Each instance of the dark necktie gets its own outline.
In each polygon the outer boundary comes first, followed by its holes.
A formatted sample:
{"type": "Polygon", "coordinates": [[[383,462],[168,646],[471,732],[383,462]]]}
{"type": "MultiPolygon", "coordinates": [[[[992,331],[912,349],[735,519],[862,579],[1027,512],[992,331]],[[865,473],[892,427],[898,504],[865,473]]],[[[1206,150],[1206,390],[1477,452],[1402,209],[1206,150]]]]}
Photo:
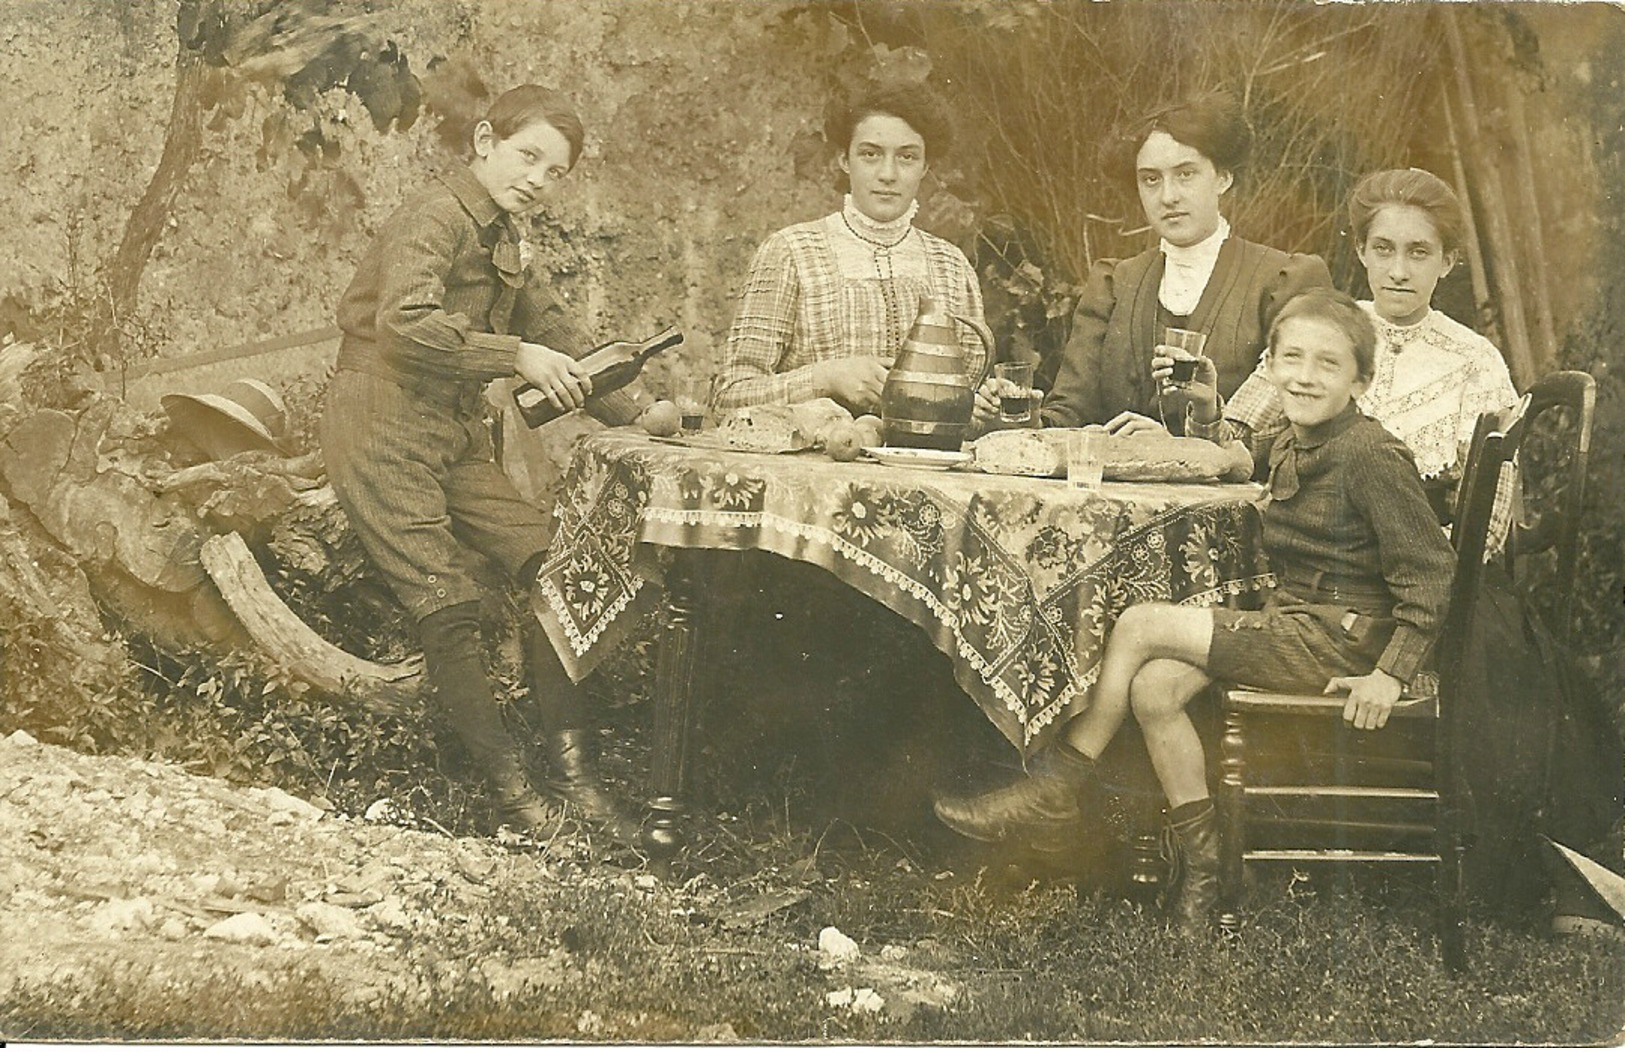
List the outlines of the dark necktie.
{"type": "Polygon", "coordinates": [[[503,214],[494,224],[498,238],[492,249],[492,261],[503,283],[494,302],[490,316],[491,329],[497,333],[509,333],[517,291],[523,287],[526,281],[520,245],[520,237],[511,217],[503,214]]]}
{"type": "Polygon", "coordinates": [[[1298,465],[1299,450],[1291,430],[1279,434],[1271,446],[1269,457],[1268,489],[1272,500],[1289,499],[1297,493],[1300,485],[1298,465]]]}

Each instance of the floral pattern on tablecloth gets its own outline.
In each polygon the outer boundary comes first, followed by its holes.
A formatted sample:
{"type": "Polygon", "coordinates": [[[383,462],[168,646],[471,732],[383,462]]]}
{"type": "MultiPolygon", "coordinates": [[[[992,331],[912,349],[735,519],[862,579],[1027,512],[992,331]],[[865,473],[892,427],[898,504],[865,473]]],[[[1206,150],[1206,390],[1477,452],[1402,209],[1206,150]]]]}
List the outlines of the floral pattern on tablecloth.
{"type": "Polygon", "coordinates": [[[654,599],[666,548],[755,549],[814,563],[922,627],[954,663],[959,681],[1012,743],[1028,752],[1084,705],[1109,629],[1125,606],[1148,600],[1207,606],[1269,584],[1261,559],[1256,487],[1113,483],[1096,492],[1073,491],[1062,481],[895,469],[867,463],[838,464],[819,454],[765,455],[676,447],[625,431],[609,431],[585,439],[571,464],[558,511],[559,527],[539,579],[537,611],[573,675],[584,676],[654,599]]]}

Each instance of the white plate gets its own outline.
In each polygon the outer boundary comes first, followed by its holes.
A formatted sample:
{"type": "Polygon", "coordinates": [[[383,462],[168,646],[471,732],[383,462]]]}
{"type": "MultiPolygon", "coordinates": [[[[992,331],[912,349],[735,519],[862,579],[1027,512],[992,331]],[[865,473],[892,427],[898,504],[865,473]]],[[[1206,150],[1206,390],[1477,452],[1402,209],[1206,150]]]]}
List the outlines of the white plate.
{"type": "Polygon", "coordinates": [[[877,446],[864,448],[864,452],[884,466],[917,468],[915,469],[942,471],[968,463],[973,459],[971,454],[960,451],[948,451],[922,448],[877,446]]]}

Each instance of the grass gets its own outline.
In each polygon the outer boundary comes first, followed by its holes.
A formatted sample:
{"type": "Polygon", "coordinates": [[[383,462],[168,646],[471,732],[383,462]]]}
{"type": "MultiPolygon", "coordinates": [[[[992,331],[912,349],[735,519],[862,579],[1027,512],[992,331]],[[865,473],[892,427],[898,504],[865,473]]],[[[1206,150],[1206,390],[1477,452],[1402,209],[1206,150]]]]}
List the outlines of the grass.
{"type": "MultiPolygon", "coordinates": [[[[353,982],[309,966],[198,974],[196,961],[145,972],[109,961],[67,982],[13,988],[0,1004],[0,1036],[33,1040],[471,1041],[1186,1044],[1590,1044],[1618,1042],[1625,1024],[1625,946],[1596,939],[1552,940],[1530,922],[1473,918],[1466,974],[1444,972],[1431,936],[1430,898],[1423,880],[1353,870],[1345,879],[1260,867],[1240,935],[1193,944],[1171,934],[1154,908],[1084,883],[1037,879],[972,850],[930,820],[926,803],[932,781],[1009,754],[974,708],[942,704],[941,669],[863,665],[907,650],[908,627],[877,625],[868,650],[803,649],[794,638],[731,658],[752,671],[713,699],[700,737],[701,807],[686,856],[658,873],[551,860],[561,879],[497,892],[432,946],[402,938],[388,949],[406,985],[359,998],[353,982]],[[819,931],[833,924],[863,947],[861,963],[824,969],[816,952],[819,931]],[[827,1003],[833,990],[875,987],[887,1009],[873,1015],[827,1003]],[[781,907],[750,916],[745,908],[765,895],[780,895],[781,907]],[[945,997],[909,1000],[931,981],[945,997]]],[[[605,768],[632,795],[648,768],[647,653],[621,661],[592,687],[614,732],[605,768]]],[[[841,624],[851,611],[808,602],[806,619],[841,624]]]]}
{"type": "Polygon", "coordinates": [[[684,1042],[722,1034],[721,1040],[815,1042],[1362,1044],[1399,1042],[1589,1044],[1619,1039],[1625,995],[1625,946],[1584,939],[1556,942],[1529,931],[1477,921],[1472,928],[1470,971],[1457,977],[1443,971],[1428,934],[1426,895],[1400,881],[1358,877],[1344,887],[1271,871],[1256,893],[1246,929],[1231,942],[1186,943],[1167,932],[1155,915],[1132,903],[1059,884],[996,886],[968,873],[944,880],[918,869],[910,846],[826,830],[824,844],[782,837],[751,839],[754,849],[707,875],[681,874],[646,889],[630,881],[593,881],[509,891],[490,901],[490,915],[510,918],[498,945],[484,939],[484,956],[500,961],[560,961],[542,989],[505,998],[474,968],[425,968],[419,993],[355,1004],[343,982],[292,969],[271,985],[234,990],[218,977],[153,990],[128,976],[18,991],[0,1013],[0,1033],[40,1040],[150,1039],[409,1040],[684,1042]],[[873,982],[864,972],[821,971],[812,948],[826,923],[856,938],[872,963],[886,944],[907,948],[901,963],[940,975],[960,992],[944,1005],[900,1013],[901,997],[883,989],[891,1011],[873,1016],[826,1004],[826,992],[873,982]],[[727,924],[722,907],[814,853],[809,898],[745,929],[727,924]]]}

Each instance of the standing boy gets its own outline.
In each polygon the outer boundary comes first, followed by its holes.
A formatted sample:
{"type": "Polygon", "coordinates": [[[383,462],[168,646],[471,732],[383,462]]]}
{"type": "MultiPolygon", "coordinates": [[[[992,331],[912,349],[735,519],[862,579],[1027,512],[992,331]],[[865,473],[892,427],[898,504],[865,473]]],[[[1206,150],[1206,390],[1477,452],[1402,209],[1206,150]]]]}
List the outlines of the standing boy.
{"type": "MultiPolygon", "coordinates": [[[[538,828],[553,814],[530,784],[519,749],[503,723],[492,682],[482,663],[479,588],[467,565],[476,552],[489,558],[523,588],[532,585],[549,539],[541,512],[522,499],[495,462],[482,389],[488,381],[517,375],[533,384],[559,409],[585,408],[610,423],[627,423],[636,414],[625,390],[588,402],[592,385],[576,359],[591,347],[530,266],[517,223],[577,161],[584,137],[581,123],[567,99],[545,88],[525,84],[502,95],[472,131],[473,157],[393,214],[364,257],[337,310],[344,336],[319,435],[333,487],[374,566],[417,620],[427,675],[443,711],[492,789],[500,822],[521,830],[538,828]]],[[[637,827],[604,790],[594,768],[584,703],[538,624],[526,622],[524,640],[531,690],[541,714],[552,789],[624,841],[637,827]]]]}

